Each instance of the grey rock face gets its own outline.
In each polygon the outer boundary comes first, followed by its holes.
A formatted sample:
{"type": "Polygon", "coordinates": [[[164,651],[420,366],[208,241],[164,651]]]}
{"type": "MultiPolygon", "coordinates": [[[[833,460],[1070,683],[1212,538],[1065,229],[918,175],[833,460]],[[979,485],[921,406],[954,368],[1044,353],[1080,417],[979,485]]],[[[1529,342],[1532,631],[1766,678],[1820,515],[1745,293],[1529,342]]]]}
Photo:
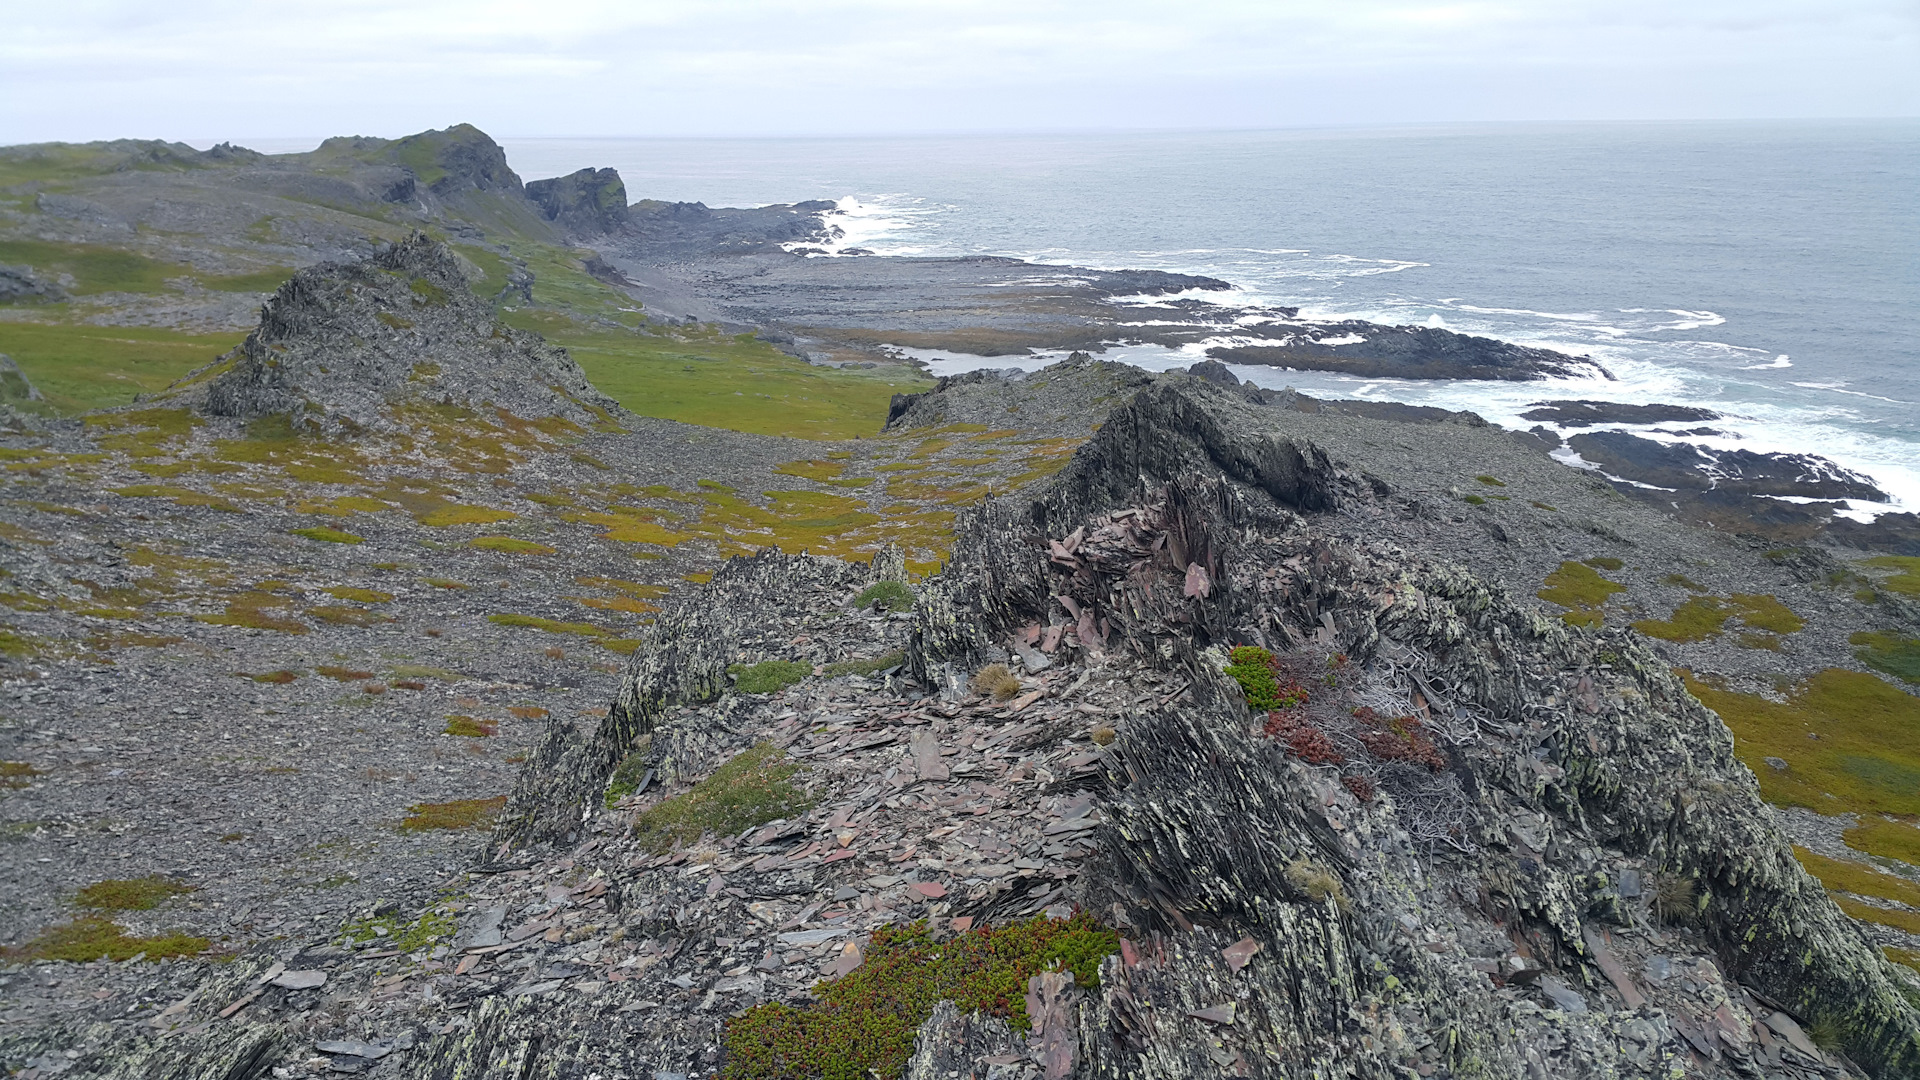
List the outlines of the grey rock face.
{"type": "Polygon", "coordinates": [[[43,400],[41,393],[30,382],[20,370],[16,362],[7,354],[0,354],[0,404],[14,405],[43,400]]]}
{"type": "Polygon", "coordinates": [[[584,168],[566,176],[529,182],[525,186],[526,194],[540,209],[544,217],[576,236],[590,237],[614,231],[624,226],[629,219],[626,189],[617,171],[611,168],[600,169],[584,168]]]}
{"type": "Polygon", "coordinates": [[[31,302],[56,302],[66,299],[66,293],[57,283],[40,278],[30,266],[0,266],[0,303],[31,302]]]}
{"type": "Polygon", "coordinates": [[[394,407],[449,405],[472,409],[501,409],[524,418],[558,416],[583,427],[606,423],[623,410],[595,388],[565,351],[533,335],[496,322],[489,307],[472,294],[458,259],[443,244],[419,234],[357,263],[325,264],[302,271],[283,285],[263,309],[259,328],[212,370],[189,378],[186,395],[202,397],[212,414],[249,418],[285,413],[298,425],[331,434],[391,428],[394,407]]]}

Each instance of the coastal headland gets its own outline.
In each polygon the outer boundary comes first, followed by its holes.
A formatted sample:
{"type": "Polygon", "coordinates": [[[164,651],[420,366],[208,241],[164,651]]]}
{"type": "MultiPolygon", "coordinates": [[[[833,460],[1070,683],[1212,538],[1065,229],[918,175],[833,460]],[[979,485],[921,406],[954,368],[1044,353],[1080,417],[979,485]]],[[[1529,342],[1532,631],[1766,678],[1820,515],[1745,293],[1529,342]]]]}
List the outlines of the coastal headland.
{"type": "Polygon", "coordinates": [[[1908,1076],[1920,1068],[1920,551],[1911,514],[1857,520],[1882,491],[1818,456],[1714,452],[1684,437],[1725,420],[1702,409],[1543,396],[1519,432],[1462,412],[1263,390],[1235,374],[1260,365],[1406,378],[1607,379],[1593,360],[1430,328],[1325,322],[1217,303],[1231,282],[1162,272],[864,255],[843,246],[827,202],[728,210],[633,199],[613,169],[523,183],[488,136],[465,126],[393,140],[341,137],[299,156],[139,142],[0,148],[0,674],[0,844],[12,897],[0,913],[0,1062],[17,1077],[787,1077],[1908,1076]],[[996,357],[1071,354],[1044,369],[927,378],[909,350],[996,357]],[[1100,357],[1143,342],[1204,353],[1188,369],[1155,374],[1100,357]]]}

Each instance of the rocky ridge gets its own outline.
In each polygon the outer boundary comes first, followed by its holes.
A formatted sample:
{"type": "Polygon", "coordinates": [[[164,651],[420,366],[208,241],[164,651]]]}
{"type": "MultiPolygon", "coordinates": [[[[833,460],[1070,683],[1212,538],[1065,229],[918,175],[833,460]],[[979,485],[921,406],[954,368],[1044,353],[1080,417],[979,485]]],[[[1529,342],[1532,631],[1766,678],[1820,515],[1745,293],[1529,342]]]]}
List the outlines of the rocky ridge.
{"type": "Polygon", "coordinates": [[[529,418],[559,417],[584,427],[607,423],[624,409],[598,391],[564,350],[498,322],[489,305],[474,296],[461,263],[450,249],[420,233],[382,248],[363,261],[319,265],[300,272],[279,288],[263,309],[259,328],[232,354],[184,380],[179,397],[203,403],[209,414],[247,419],[283,415],[294,425],[327,435],[396,428],[391,412],[399,405],[437,405],[501,411],[529,418]]]}
{"type": "Polygon", "coordinates": [[[1721,726],[1632,632],[1569,630],[1463,569],[1384,539],[1370,524],[1395,505],[1394,484],[1344,465],[1303,427],[1284,434],[1221,420],[1251,406],[1236,392],[1168,376],[1133,391],[1049,488],[990,502],[963,518],[948,571],[915,590],[911,614],[877,611],[859,598],[899,569],[772,554],[731,562],[709,585],[669,604],[632,655],[608,720],[556,722],[532,758],[474,877],[430,912],[458,920],[460,933],[404,950],[288,940],[174,990],[143,1029],[77,1015],[5,1045],[13,1060],[160,1077],[216,1066],[230,1075],[708,1075],[743,1059],[728,1024],[821,1007],[821,981],[851,978],[884,949],[876,932],[921,917],[938,937],[1086,910],[1125,938],[1089,985],[1031,975],[1024,1024],[942,1008],[927,1014],[904,1074],[1000,1076],[1509,1076],[1897,1076],[1911,1073],[1920,1023],[1896,975],[1798,866],[1721,726]],[[657,842],[649,818],[755,746],[780,750],[807,805],[733,834],[657,842]],[[1264,648],[1304,702],[1250,711],[1242,685],[1222,674],[1238,646],[1264,648]],[[734,684],[768,660],[801,664],[791,685],[762,694],[734,684]],[[1005,698],[976,692],[974,677],[995,662],[1017,673],[1005,698]],[[632,789],[604,797],[617,772],[632,789]]]}

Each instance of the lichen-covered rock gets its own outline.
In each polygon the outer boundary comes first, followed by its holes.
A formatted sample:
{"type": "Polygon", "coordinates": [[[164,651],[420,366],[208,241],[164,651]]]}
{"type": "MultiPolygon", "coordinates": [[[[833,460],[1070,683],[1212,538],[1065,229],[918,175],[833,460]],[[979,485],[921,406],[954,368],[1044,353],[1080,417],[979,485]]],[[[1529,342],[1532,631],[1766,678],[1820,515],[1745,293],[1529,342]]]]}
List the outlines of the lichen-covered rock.
{"type": "Polygon", "coordinates": [[[597,390],[563,349],[498,322],[488,304],[473,295],[462,263],[450,248],[420,233],[356,263],[324,264],[300,271],[278,289],[262,310],[259,328],[212,368],[185,379],[179,394],[212,414],[250,419],[285,414],[296,427],[332,435],[398,430],[394,408],[448,406],[493,414],[498,410],[535,423],[557,418],[583,429],[611,423],[624,410],[597,390]]]}

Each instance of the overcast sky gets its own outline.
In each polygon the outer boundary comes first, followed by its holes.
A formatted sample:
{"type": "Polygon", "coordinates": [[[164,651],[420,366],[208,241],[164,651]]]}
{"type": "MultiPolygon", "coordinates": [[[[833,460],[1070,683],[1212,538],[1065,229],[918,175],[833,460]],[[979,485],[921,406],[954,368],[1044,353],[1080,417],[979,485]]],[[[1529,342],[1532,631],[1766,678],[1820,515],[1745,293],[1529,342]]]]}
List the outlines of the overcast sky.
{"type": "Polygon", "coordinates": [[[11,0],[0,45],[0,143],[137,136],[195,140],[395,135],[467,121],[500,136],[844,134],[1320,125],[1441,121],[1920,116],[1920,0],[1519,0],[1443,3],[1414,0],[681,0],[289,0],[269,5],[253,0],[11,0]]]}

